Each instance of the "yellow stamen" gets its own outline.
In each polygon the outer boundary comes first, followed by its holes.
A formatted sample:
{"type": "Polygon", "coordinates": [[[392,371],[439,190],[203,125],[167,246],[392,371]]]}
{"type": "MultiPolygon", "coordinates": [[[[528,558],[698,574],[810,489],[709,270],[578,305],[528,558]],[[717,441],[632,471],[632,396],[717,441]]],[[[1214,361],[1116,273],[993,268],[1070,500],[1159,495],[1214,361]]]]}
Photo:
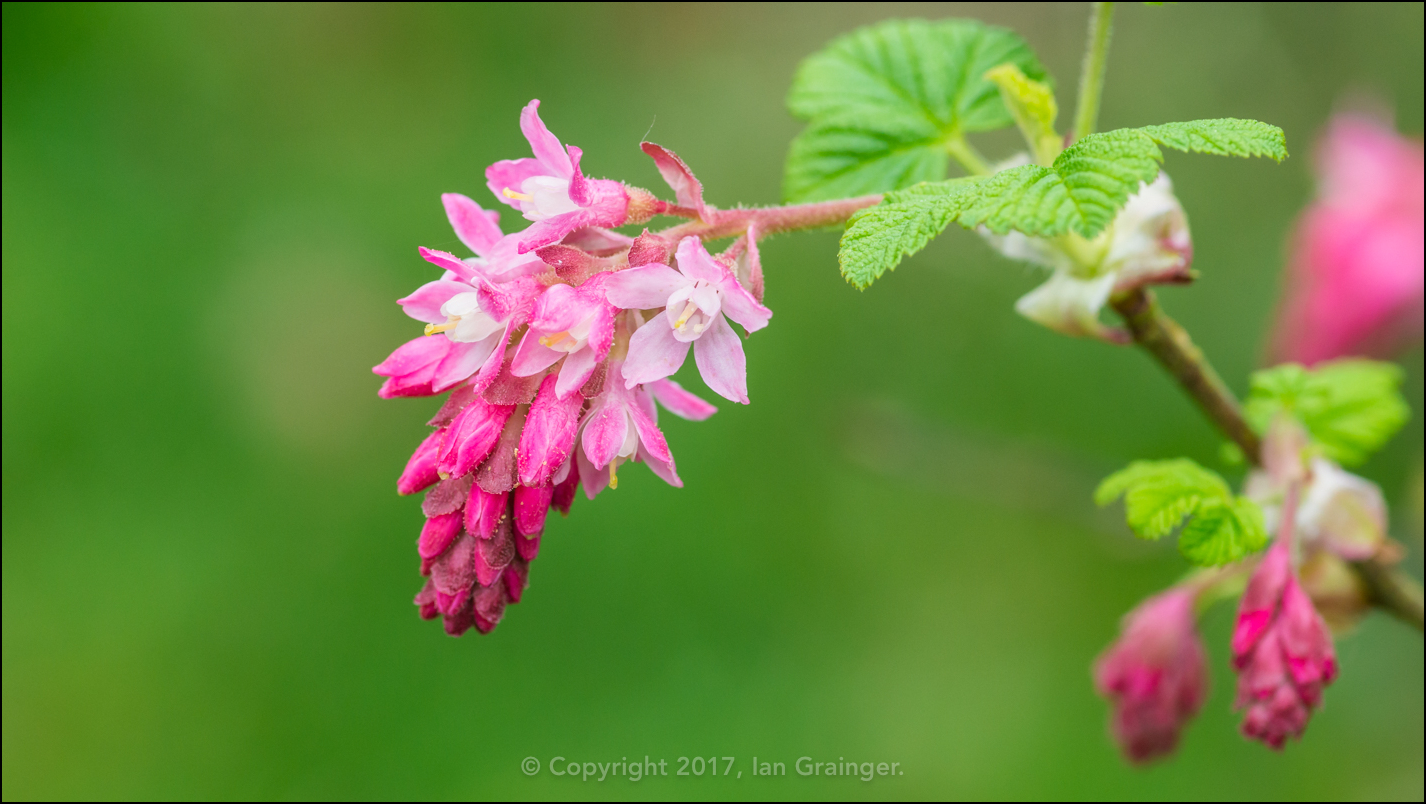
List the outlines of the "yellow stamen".
{"type": "Polygon", "coordinates": [[[539,343],[547,347],[551,347],[568,337],[568,331],[564,331],[557,333],[539,337],[539,343]]]}
{"type": "Polygon", "coordinates": [[[502,190],[502,194],[506,197],[515,200],[527,202],[533,202],[533,197],[531,195],[515,191],[507,187],[502,190]]]}
{"type": "Polygon", "coordinates": [[[446,331],[455,328],[458,322],[452,321],[447,321],[446,323],[440,324],[427,324],[423,333],[428,336],[446,331]]]}
{"type": "Polygon", "coordinates": [[[697,309],[697,305],[694,301],[690,300],[687,304],[674,325],[674,329],[682,328],[697,309]]]}
{"type": "Polygon", "coordinates": [[[609,487],[612,489],[617,489],[618,481],[616,473],[617,459],[612,459],[609,464],[609,487]]]}

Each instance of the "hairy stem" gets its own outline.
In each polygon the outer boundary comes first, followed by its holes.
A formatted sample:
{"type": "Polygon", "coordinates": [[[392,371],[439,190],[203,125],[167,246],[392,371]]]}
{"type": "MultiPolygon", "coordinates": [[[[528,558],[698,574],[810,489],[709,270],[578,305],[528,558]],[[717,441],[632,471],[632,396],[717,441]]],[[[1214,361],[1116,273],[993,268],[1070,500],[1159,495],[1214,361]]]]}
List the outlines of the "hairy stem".
{"type": "Polygon", "coordinates": [[[955,159],[969,174],[981,176],[990,174],[990,167],[981,154],[965,139],[963,135],[958,134],[946,141],[944,146],[947,153],[955,159]]]}
{"type": "Polygon", "coordinates": [[[1095,2],[1093,7],[1080,83],[1074,129],[1074,139],[1078,140],[1093,132],[1096,125],[1111,33],[1114,3],[1110,2],[1095,2]]]}
{"type": "MultiPolygon", "coordinates": [[[[1239,447],[1250,461],[1260,463],[1261,440],[1244,419],[1239,403],[1182,327],[1164,313],[1150,291],[1140,288],[1115,296],[1110,303],[1127,325],[1135,341],[1153,356],[1174,378],[1210,420],[1239,447]]],[[[1415,627],[1418,631],[1423,629],[1423,591],[1420,584],[1390,563],[1376,557],[1352,564],[1366,586],[1374,604],[1415,627]]]]}
{"type": "Polygon", "coordinates": [[[843,225],[857,211],[880,203],[882,195],[869,195],[854,198],[779,207],[743,208],[710,211],[711,223],[700,220],[690,221],[659,232],[660,236],[675,241],[695,234],[706,241],[743,234],[752,224],[756,223],[759,237],[785,232],[843,225]]]}

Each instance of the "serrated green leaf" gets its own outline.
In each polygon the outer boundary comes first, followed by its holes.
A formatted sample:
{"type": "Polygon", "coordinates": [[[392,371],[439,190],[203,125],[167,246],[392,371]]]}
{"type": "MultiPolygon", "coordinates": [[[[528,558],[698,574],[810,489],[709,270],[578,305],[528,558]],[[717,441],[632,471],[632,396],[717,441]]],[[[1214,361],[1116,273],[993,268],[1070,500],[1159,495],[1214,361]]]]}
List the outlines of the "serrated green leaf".
{"type": "Polygon", "coordinates": [[[1182,151],[1227,156],[1250,157],[1267,157],[1279,162],[1288,157],[1285,141],[1285,134],[1280,128],[1254,120],[1224,118],[1219,119],[1174,123],[1146,127],[1138,129],[1162,146],[1182,151]]]}
{"type": "Polygon", "coordinates": [[[1193,563],[1204,566],[1217,566],[1239,560],[1265,546],[1268,538],[1261,509],[1251,500],[1239,496],[1231,502],[1213,501],[1200,506],[1195,516],[1181,531],[1178,544],[1180,552],[1193,563]]]}
{"type": "Polygon", "coordinates": [[[1245,406],[1245,414],[1256,431],[1263,433],[1276,414],[1287,413],[1302,424],[1325,455],[1343,465],[1359,465],[1389,440],[1410,419],[1410,408],[1400,394],[1401,370],[1393,364],[1359,359],[1344,359],[1321,364],[1309,370],[1298,364],[1285,364],[1257,372],[1252,377],[1250,394],[1245,406]]]}
{"type": "Polygon", "coordinates": [[[954,200],[959,194],[964,194],[971,179],[955,179],[942,182],[922,184],[896,193],[896,201],[863,210],[853,216],[841,240],[839,259],[843,277],[860,289],[865,289],[886,270],[892,268],[905,256],[916,253],[944,229],[960,210],[954,200]]]}
{"type": "Polygon", "coordinates": [[[965,179],[952,188],[941,182],[929,190],[914,188],[888,193],[881,204],[852,218],[839,255],[843,275],[862,288],[923,246],[953,220],[968,228],[982,226],[999,235],[1014,230],[1031,236],[1048,238],[1073,233],[1091,239],[1109,226],[1132,194],[1157,177],[1163,156],[1159,146],[1226,155],[1286,157],[1281,129],[1254,121],[1222,119],[1118,130],[1086,136],[1062,152],[1050,167],[1033,165],[1010,168],[990,176],[965,179]],[[897,230],[886,234],[878,230],[886,226],[897,230]]]}
{"type": "Polygon", "coordinates": [[[968,20],[892,20],[852,32],[805,60],[798,70],[787,102],[793,115],[811,124],[793,143],[786,168],[784,194],[791,201],[807,201],[880,192],[946,178],[948,142],[969,132],[997,129],[1013,123],[995,85],[983,77],[988,70],[1009,63],[1033,80],[1046,81],[1046,74],[1024,40],[1010,31],[968,20]]]}
{"type": "Polygon", "coordinates": [[[1187,459],[1162,461],[1138,461],[1106,478],[1095,492],[1095,502],[1103,507],[1121,496],[1125,498],[1126,520],[1137,535],[1147,539],[1159,539],[1180,526],[1179,547],[1186,557],[1198,564],[1214,565],[1236,560],[1264,545],[1267,539],[1260,509],[1248,499],[1235,496],[1220,476],[1187,459]]]}

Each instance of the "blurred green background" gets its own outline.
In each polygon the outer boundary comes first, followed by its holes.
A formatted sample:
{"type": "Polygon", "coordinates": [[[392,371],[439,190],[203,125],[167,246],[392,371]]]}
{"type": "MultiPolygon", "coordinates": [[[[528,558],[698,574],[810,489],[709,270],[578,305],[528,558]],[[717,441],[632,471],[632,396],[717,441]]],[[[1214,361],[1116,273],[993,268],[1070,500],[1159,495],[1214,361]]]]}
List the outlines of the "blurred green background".
{"type": "MultiPolygon", "coordinates": [[[[1278,756],[1237,736],[1226,650],[1231,606],[1207,617],[1215,692],[1174,760],[1146,770],[1126,767],[1109,741],[1087,669],[1126,609],[1185,570],[1172,546],[1136,543],[1115,513],[1092,509],[1095,481],[1132,458],[1186,455],[1215,465],[1219,440],[1141,353],[1056,336],[1014,316],[1010,303],[1038,281],[1033,270],[999,261],[974,236],[953,232],[864,294],[837,277],[835,232],[790,236],[763,244],[774,325],[748,342],[752,406],[729,405],[707,423],[663,422],[688,487],[675,491],[634,467],[619,488],[552,520],[526,597],[491,636],[452,639],[416,617],[418,499],[397,497],[393,484],[437,402],[378,400],[371,366],[420,329],[392,302],[434,274],[415,247],[457,248],[437,196],[458,190],[489,204],[482,171],[492,160],[527,155],[516,117],[530,97],[593,174],[663,188],[637,143],[646,131],[693,165],[715,205],[776,203],[785,148],[798,129],[782,102],[798,60],[853,26],[895,15],[974,16],[1020,30],[1058,79],[1061,109],[1072,109],[1088,4],[881,6],[3,6],[3,798],[1422,798],[1423,653],[1420,635],[1378,614],[1339,645],[1342,673],[1304,739],[1278,756]],[[521,759],[714,756],[794,762],[798,756],[900,762],[905,776],[875,779],[674,777],[590,782],[520,772],[521,759]]],[[[1333,107],[1355,93],[1393,107],[1401,130],[1420,136],[1423,94],[1422,5],[1123,5],[1118,16],[1101,124],[1104,128],[1219,116],[1257,117],[1284,127],[1294,157],[1284,164],[1170,154],[1167,164],[1193,223],[1200,283],[1162,295],[1239,391],[1258,360],[1277,291],[1285,231],[1311,193],[1310,144],[1333,107]]],[[[1415,422],[1364,473],[1383,484],[1419,573],[1419,520],[1410,510],[1421,459],[1422,354],[1406,359],[1415,422]]],[[[976,140],[993,157],[1018,145],[1007,132],[976,140]]]]}

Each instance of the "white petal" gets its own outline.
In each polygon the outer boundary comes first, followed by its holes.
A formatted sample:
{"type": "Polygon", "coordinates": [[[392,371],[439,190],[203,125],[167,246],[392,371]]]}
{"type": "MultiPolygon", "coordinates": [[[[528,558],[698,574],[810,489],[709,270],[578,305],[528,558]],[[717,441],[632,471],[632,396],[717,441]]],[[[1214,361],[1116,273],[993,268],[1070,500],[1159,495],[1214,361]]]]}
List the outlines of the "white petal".
{"type": "Polygon", "coordinates": [[[1065,272],[1056,272],[1049,280],[1018,300],[1015,307],[1020,314],[1047,327],[1067,334],[1108,339],[1111,330],[1099,321],[1098,314],[1106,302],[1115,282],[1115,275],[1109,274],[1092,279],[1078,279],[1065,272]]]}

